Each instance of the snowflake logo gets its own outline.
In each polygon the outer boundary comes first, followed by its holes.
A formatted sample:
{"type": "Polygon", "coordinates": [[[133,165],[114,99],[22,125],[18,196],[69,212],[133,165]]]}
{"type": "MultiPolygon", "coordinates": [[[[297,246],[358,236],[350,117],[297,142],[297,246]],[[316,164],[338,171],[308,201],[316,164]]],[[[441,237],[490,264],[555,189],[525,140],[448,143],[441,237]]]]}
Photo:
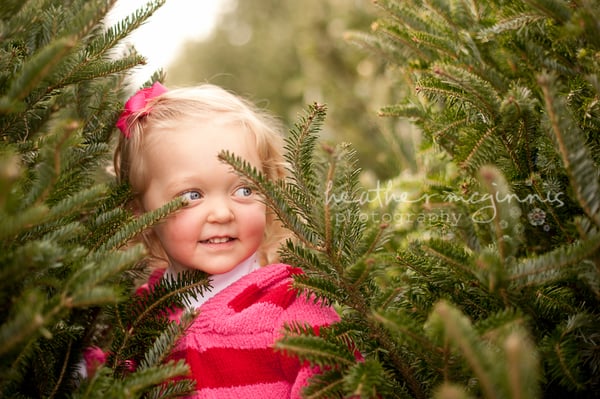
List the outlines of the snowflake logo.
{"type": "Polygon", "coordinates": [[[528,218],[529,223],[534,226],[539,226],[544,224],[545,222],[546,213],[541,209],[536,207],[529,212],[527,216],[528,218]]]}

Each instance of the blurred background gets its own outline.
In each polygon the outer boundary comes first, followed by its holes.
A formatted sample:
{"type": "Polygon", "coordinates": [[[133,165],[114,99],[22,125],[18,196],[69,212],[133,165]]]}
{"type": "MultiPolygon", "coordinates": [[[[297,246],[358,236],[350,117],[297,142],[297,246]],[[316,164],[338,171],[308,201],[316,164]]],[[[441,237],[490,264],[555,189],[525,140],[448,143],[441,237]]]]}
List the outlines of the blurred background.
{"type": "MultiPolygon", "coordinates": [[[[356,151],[366,184],[416,171],[414,152],[416,135],[411,126],[394,118],[383,118],[376,115],[381,106],[394,103],[392,96],[402,92],[402,79],[384,65],[384,57],[375,57],[347,40],[348,31],[366,32],[377,18],[378,10],[371,0],[310,0],[296,1],[262,0],[243,1],[231,0],[196,1],[190,0],[168,0],[165,4],[132,39],[136,49],[150,60],[148,66],[135,77],[139,86],[151,75],[151,70],[161,67],[166,71],[166,85],[172,87],[210,82],[229,89],[249,99],[283,119],[285,126],[291,126],[308,103],[318,102],[328,104],[328,117],[322,133],[322,138],[333,143],[350,142],[356,151]]],[[[145,3],[139,0],[122,0],[115,12],[126,13],[145,3]]]]}

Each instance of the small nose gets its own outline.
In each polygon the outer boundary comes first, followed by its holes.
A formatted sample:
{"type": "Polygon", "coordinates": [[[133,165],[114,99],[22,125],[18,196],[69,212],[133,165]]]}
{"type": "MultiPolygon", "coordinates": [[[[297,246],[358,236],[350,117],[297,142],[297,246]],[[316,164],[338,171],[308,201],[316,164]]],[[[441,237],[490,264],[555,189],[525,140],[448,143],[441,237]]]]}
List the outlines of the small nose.
{"type": "Polygon", "coordinates": [[[209,207],[208,212],[207,221],[211,223],[224,223],[229,222],[235,218],[229,203],[226,199],[220,198],[214,198],[208,205],[209,207]]]}

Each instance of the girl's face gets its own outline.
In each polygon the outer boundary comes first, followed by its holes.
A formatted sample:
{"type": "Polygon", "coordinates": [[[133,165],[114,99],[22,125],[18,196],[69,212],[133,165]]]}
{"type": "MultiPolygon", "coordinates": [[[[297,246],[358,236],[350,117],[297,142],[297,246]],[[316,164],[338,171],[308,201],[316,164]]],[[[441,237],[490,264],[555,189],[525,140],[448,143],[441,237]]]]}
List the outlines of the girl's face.
{"type": "Polygon", "coordinates": [[[169,258],[171,266],[178,272],[188,269],[201,270],[210,274],[221,274],[229,271],[256,252],[263,240],[266,222],[266,207],[259,196],[226,164],[216,158],[222,150],[226,150],[244,159],[260,171],[261,164],[253,138],[243,127],[230,123],[226,124],[204,121],[198,122],[175,123],[171,128],[145,132],[148,136],[145,152],[141,155],[146,166],[145,174],[148,178],[147,188],[142,197],[142,205],[146,211],[153,210],[180,196],[188,200],[188,205],[153,228],[169,258]]]}

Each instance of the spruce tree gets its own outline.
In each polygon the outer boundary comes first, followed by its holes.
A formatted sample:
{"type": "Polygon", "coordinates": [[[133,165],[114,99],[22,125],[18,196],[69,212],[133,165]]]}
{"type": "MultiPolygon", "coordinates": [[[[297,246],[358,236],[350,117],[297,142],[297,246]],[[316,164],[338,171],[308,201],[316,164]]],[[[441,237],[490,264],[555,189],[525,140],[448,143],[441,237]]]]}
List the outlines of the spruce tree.
{"type": "MultiPolygon", "coordinates": [[[[165,362],[166,355],[191,317],[185,316],[180,325],[167,323],[159,316],[162,309],[182,304],[186,290],[205,286],[206,277],[197,273],[179,282],[167,281],[147,296],[132,296],[134,283],[144,270],[141,245],[126,245],[136,234],[182,204],[175,202],[137,220],[123,206],[129,198],[129,188],[116,185],[105,170],[110,161],[116,120],[123,106],[128,72],[145,61],[134,49],[121,46],[123,40],[165,2],[153,1],[112,26],[105,25],[106,16],[115,0],[29,1],[1,0],[0,5],[0,275],[0,398],[50,398],[59,397],[98,398],[169,397],[190,390],[191,384],[181,377],[187,372],[187,365],[165,362]],[[106,364],[93,375],[81,377],[82,359],[85,348],[100,346],[109,354],[106,364]]],[[[150,81],[162,78],[158,73],[150,81]]]]}
{"type": "Polygon", "coordinates": [[[372,52],[374,57],[385,57],[396,75],[412,88],[411,93],[381,110],[382,117],[407,118],[422,131],[419,173],[373,188],[360,188],[353,153],[348,146],[317,146],[317,136],[326,108],[315,103],[287,140],[291,180],[274,186],[229,154],[222,156],[257,185],[286,226],[298,236],[282,251],[285,260],[307,271],[295,280],[296,286],[339,308],[342,322],[316,332],[300,324],[290,326],[277,348],[294,353],[320,367],[323,374],[313,379],[305,397],[418,398],[509,398],[596,397],[600,386],[600,192],[599,179],[600,77],[600,2],[593,0],[574,1],[546,0],[507,1],[418,0],[376,0],[383,14],[373,25],[373,33],[353,32],[347,37],[372,52]]]}
{"type": "MultiPolygon", "coordinates": [[[[516,397],[594,397],[599,387],[599,217],[598,162],[599,95],[598,70],[600,8],[597,1],[377,1],[383,12],[371,34],[355,33],[350,37],[389,62],[415,93],[381,111],[383,116],[409,118],[422,132],[420,173],[410,179],[403,175],[382,187],[360,188],[355,156],[350,146],[318,145],[317,136],[327,109],[315,103],[292,129],[286,143],[290,180],[273,184],[229,153],[222,156],[266,194],[264,199],[296,237],[282,250],[284,260],[305,270],[294,285],[340,310],[341,322],[317,332],[301,324],[290,325],[277,346],[321,367],[322,372],[305,391],[307,397],[421,398],[516,397]]],[[[182,304],[186,290],[205,286],[203,275],[195,274],[180,282],[166,281],[148,296],[131,296],[133,281],[142,271],[140,246],[127,246],[129,239],[182,204],[175,202],[136,221],[123,207],[129,196],[128,188],[115,186],[103,177],[127,71],[143,60],[133,51],[116,57],[111,50],[163,3],[158,0],[108,30],[102,22],[113,1],[3,1],[0,8],[0,181],[2,304],[0,331],[0,390],[2,397],[170,397],[190,389],[188,381],[171,378],[185,375],[186,365],[165,363],[165,355],[192,315],[187,315],[179,326],[160,319],[160,309],[182,304]],[[84,348],[94,344],[109,350],[107,364],[86,380],[76,376],[84,348]]]]}

